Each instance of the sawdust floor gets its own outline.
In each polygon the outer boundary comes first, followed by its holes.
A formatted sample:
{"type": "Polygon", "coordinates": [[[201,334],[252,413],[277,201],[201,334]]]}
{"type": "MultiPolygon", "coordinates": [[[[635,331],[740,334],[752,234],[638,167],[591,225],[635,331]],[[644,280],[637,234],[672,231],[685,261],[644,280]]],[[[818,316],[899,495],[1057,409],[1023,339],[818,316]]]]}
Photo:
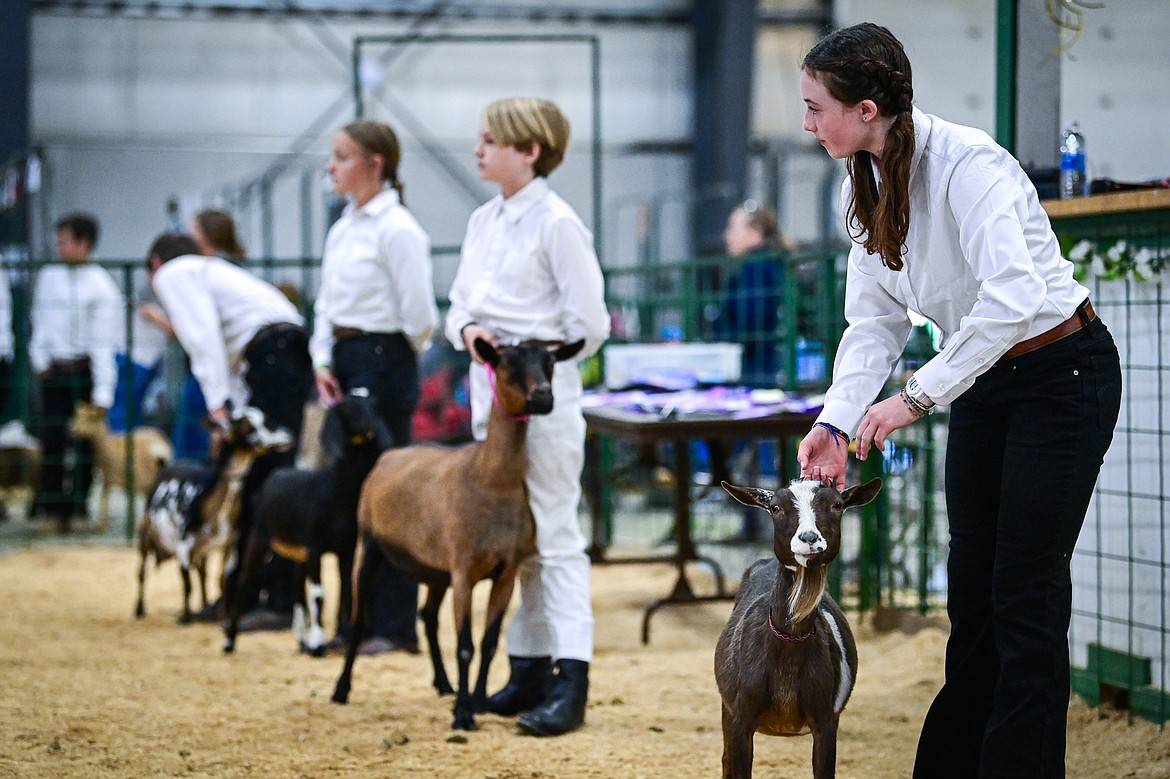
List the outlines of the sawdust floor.
{"type": "MultiPolygon", "coordinates": [[[[597,645],[586,728],[562,738],[538,739],[518,735],[512,720],[481,714],[477,731],[451,737],[449,700],[433,695],[426,656],[361,658],[355,668],[354,689],[348,707],[329,702],[341,658],[314,659],[296,653],[291,633],[245,634],[233,658],[220,654],[220,630],[210,625],[176,626],[179,585],[173,563],[151,574],[145,619],[134,620],[136,553],[124,547],[38,546],[0,553],[0,777],[440,777],[514,779],[637,777],[681,779],[718,776],[721,750],[719,703],[711,667],[714,642],[730,608],[729,602],[663,609],[654,616],[651,645],[638,643],[642,607],[670,590],[673,570],[663,565],[599,567],[594,572],[597,645]]],[[[939,630],[878,635],[855,623],[860,642],[860,679],[841,723],[838,777],[869,779],[908,777],[922,716],[940,683],[944,636],[939,630]]],[[[1070,716],[1069,777],[1170,777],[1170,732],[1117,714],[1100,714],[1075,701],[1070,716]]],[[[756,737],[756,776],[809,777],[810,738],[781,739],[756,737]]],[[[501,654],[492,670],[493,689],[504,681],[507,665],[501,654]]],[[[442,639],[450,659],[450,623],[447,609],[442,639]]],[[[696,572],[696,586],[709,584],[696,572]]]]}

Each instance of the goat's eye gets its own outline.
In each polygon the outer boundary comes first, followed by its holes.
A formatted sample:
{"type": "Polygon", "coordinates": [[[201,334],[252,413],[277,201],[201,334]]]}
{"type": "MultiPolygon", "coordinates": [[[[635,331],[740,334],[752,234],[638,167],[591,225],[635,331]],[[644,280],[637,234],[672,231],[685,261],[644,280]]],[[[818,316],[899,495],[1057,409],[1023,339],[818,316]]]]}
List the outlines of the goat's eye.
{"type": "Polygon", "coordinates": [[[843,502],[839,500],[834,503],[833,508],[836,511],[843,511],[843,502]]]}

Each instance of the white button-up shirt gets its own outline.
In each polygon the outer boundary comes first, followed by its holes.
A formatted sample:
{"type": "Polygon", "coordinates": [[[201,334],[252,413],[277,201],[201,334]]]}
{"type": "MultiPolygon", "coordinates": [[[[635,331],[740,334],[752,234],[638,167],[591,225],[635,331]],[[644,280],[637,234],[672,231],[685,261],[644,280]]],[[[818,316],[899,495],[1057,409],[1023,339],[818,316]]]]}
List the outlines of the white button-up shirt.
{"type": "Polygon", "coordinates": [[[550,188],[544,178],[538,177],[508,199],[498,195],[472,213],[461,252],[461,263],[449,295],[451,304],[446,321],[446,335],[457,348],[464,349],[460,329],[474,321],[494,333],[501,343],[514,343],[530,339],[567,342],[585,338],[586,344],[579,358],[594,353],[609,335],[610,323],[605,303],[603,278],[590,233],[570,206],[550,188]]]}
{"type": "Polygon", "coordinates": [[[247,403],[249,395],[244,379],[245,370],[244,350],[260,329],[267,325],[281,323],[303,324],[302,318],[291,303],[278,289],[228,261],[214,257],[183,255],[165,263],[154,273],[152,284],[159,300],[169,316],[176,335],[190,359],[192,372],[200,384],[209,410],[219,409],[229,399],[238,407],[247,403]]]}
{"type": "Polygon", "coordinates": [[[72,360],[89,356],[93,382],[92,402],[107,409],[112,405],[116,380],[115,354],[124,348],[124,322],[125,306],[121,292],[107,270],[89,262],[47,265],[38,272],[30,315],[32,333],[29,345],[30,362],[37,373],[47,369],[53,360],[72,360]]]}
{"type": "MultiPolygon", "coordinates": [[[[1073,267],[1063,255],[1033,186],[1016,159],[982,131],[950,123],[914,109],[916,144],[910,171],[910,219],[903,270],[894,272],[855,241],[848,258],[845,315],[849,324],[837,352],[833,381],[820,419],[852,433],[894,369],[911,330],[907,307],[931,320],[941,330],[941,352],[916,371],[917,382],[935,403],[948,404],[965,391],[1014,344],[1049,330],[1070,317],[1090,292],[1072,278],[1073,267]]],[[[850,199],[851,184],[847,178],[842,191],[843,209],[850,199]]]]}
{"type": "Polygon", "coordinates": [[[386,188],[360,208],[351,202],[327,235],[323,258],[321,286],[314,307],[315,326],[310,348],[315,366],[330,366],[333,342],[332,327],[349,327],[376,333],[402,332],[417,353],[424,349],[439,320],[435,299],[429,238],[410,212],[401,203],[396,189],[386,188]]]}

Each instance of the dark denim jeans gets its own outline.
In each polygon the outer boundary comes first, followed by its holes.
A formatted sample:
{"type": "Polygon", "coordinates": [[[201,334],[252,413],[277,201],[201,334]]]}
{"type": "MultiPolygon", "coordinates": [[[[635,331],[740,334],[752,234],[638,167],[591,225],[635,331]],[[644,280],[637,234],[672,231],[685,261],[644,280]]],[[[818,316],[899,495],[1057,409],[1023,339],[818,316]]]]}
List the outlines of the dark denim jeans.
{"type": "Polygon", "coordinates": [[[1121,374],[1117,349],[1105,325],[1098,318],[1075,334],[1031,353],[999,362],[952,404],[945,478],[950,533],[948,603],[951,631],[947,646],[945,683],[929,710],[921,733],[914,774],[919,779],[974,777],[1023,777],[1041,779],[1064,776],[1065,734],[1070,687],[1067,633],[1071,614],[1070,558],[1117,420],[1121,396],[1121,374]]]}

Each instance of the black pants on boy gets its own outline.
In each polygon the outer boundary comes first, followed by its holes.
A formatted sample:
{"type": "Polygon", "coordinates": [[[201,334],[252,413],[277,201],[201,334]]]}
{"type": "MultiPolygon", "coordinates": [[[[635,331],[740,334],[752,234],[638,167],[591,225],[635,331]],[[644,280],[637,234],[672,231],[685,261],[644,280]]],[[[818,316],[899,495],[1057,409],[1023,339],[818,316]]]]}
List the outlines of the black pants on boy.
{"type": "Polygon", "coordinates": [[[92,401],[93,382],[89,358],[82,357],[72,360],[52,362],[40,380],[41,422],[36,431],[42,446],[42,460],[37,488],[30,514],[43,514],[66,523],[73,516],[82,517],[86,515],[86,500],[93,481],[94,455],[92,444],[86,440],[74,440],[68,433],[68,426],[78,401],[92,401]],[[72,452],[72,464],[67,468],[67,452],[72,452]]]}

